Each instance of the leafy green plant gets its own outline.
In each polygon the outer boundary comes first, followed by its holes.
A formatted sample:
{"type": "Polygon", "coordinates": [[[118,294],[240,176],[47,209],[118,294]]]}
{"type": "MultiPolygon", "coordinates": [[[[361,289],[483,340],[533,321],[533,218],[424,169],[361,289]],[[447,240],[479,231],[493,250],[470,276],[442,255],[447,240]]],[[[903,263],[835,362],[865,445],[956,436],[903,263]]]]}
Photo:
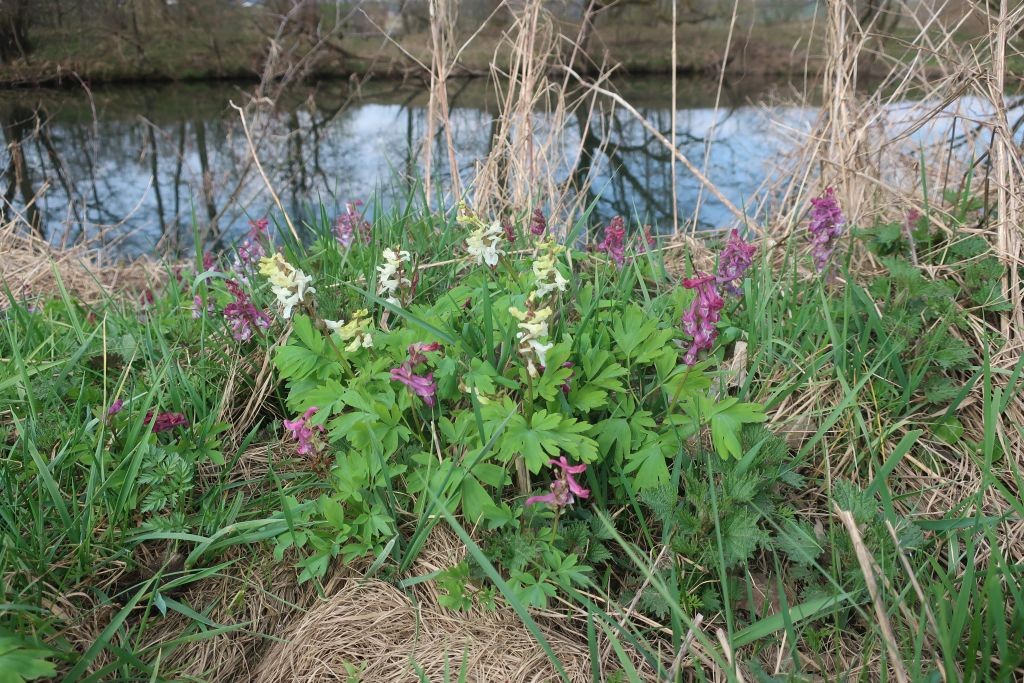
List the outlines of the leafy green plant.
{"type": "Polygon", "coordinates": [[[26,643],[20,639],[9,635],[0,635],[0,683],[18,683],[52,676],[56,675],[56,667],[48,659],[52,656],[52,652],[26,643]]]}

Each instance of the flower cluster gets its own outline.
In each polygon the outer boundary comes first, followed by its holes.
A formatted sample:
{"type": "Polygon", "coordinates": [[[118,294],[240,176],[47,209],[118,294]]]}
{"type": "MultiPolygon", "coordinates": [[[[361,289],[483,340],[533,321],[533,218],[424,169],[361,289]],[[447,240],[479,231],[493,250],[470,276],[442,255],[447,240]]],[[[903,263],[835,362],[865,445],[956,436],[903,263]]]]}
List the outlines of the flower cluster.
{"type": "Polygon", "coordinates": [[[115,415],[120,412],[123,408],[124,403],[123,399],[119,398],[112,402],[107,411],[107,415],[111,416],[115,415]]]}
{"type": "Polygon", "coordinates": [[[189,420],[181,413],[173,412],[165,412],[157,414],[154,419],[153,411],[148,411],[143,422],[147,425],[153,422],[152,433],[158,433],[171,430],[179,426],[187,428],[190,424],[189,420]]]}
{"type": "Polygon", "coordinates": [[[465,204],[460,204],[457,215],[457,223],[463,226],[472,227],[472,231],[466,240],[467,252],[475,259],[478,264],[485,264],[491,267],[496,266],[501,255],[505,253],[502,247],[502,239],[507,235],[500,221],[494,221],[489,224],[483,221],[469,211],[465,204]]]}
{"type": "Polygon", "coordinates": [[[743,290],[735,283],[741,280],[745,272],[752,265],[754,256],[756,252],[756,246],[745,241],[736,229],[732,229],[730,238],[719,258],[717,275],[716,280],[718,284],[723,285],[728,292],[735,296],[742,296],[743,290]]]}
{"type": "Polygon", "coordinates": [[[542,367],[546,365],[546,354],[554,344],[546,341],[549,334],[549,323],[553,310],[549,307],[538,308],[537,299],[532,295],[527,301],[527,310],[523,311],[515,307],[509,307],[509,312],[518,322],[519,331],[516,336],[519,342],[518,351],[527,363],[527,369],[531,377],[539,376],[538,366],[542,367]]]}
{"type": "Polygon", "coordinates": [[[204,307],[203,298],[199,295],[195,295],[193,298],[192,313],[192,319],[199,319],[206,315],[212,315],[216,309],[212,296],[204,307]]]}
{"type": "Polygon", "coordinates": [[[690,307],[682,317],[683,329],[693,338],[684,358],[684,363],[690,366],[694,365],[700,352],[710,350],[717,335],[717,325],[724,302],[717,289],[716,277],[708,274],[698,273],[696,277],[683,279],[683,287],[696,290],[696,295],[690,307]]]}
{"type": "Polygon", "coordinates": [[[644,225],[642,233],[636,241],[636,249],[638,253],[645,253],[650,249],[654,248],[657,244],[657,239],[652,230],[650,225],[644,225]]]}
{"type": "Polygon", "coordinates": [[[321,437],[325,431],[323,425],[310,425],[308,421],[319,411],[318,407],[314,406],[307,409],[304,414],[294,420],[284,420],[283,425],[297,443],[296,453],[305,456],[315,456],[323,447],[321,437]]]}
{"type": "Polygon", "coordinates": [[[411,281],[407,276],[407,269],[405,264],[410,263],[411,259],[409,252],[396,247],[395,249],[387,248],[383,250],[383,263],[377,267],[378,275],[378,285],[377,294],[385,296],[385,300],[399,307],[402,303],[398,295],[409,290],[412,285],[411,281]]]}
{"type": "Polygon", "coordinates": [[[295,305],[304,302],[306,294],[312,294],[317,291],[310,285],[312,278],[290,264],[277,252],[271,257],[260,258],[260,273],[267,277],[282,309],[282,317],[286,319],[290,318],[295,305]]]}
{"type": "Polygon", "coordinates": [[[438,351],[444,347],[438,342],[434,342],[428,343],[418,342],[408,346],[408,353],[409,361],[414,365],[427,362],[427,357],[423,354],[438,351]]]}
{"type": "Polygon", "coordinates": [[[551,483],[549,493],[528,498],[525,502],[526,506],[541,503],[549,504],[559,508],[575,503],[575,497],[585,499],[589,497],[590,491],[582,487],[573,476],[586,472],[587,464],[570,465],[564,455],[557,460],[548,460],[551,466],[558,468],[555,480],[551,483]]]}
{"type": "Polygon", "coordinates": [[[542,298],[554,291],[565,292],[567,281],[557,267],[557,257],[565,248],[557,243],[552,239],[548,239],[541,244],[533,263],[533,271],[536,282],[536,296],[542,298]]]}
{"type": "Polygon", "coordinates": [[[266,330],[271,326],[271,320],[268,315],[253,304],[248,295],[235,280],[227,280],[225,284],[228,290],[235,299],[224,307],[223,314],[224,320],[228,323],[233,338],[238,341],[245,341],[251,338],[255,329],[266,330]]]}
{"type": "Polygon", "coordinates": [[[538,237],[543,236],[547,228],[546,218],[540,208],[536,208],[533,212],[529,229],[531,234],[538,237]]]}
{"type": "Polygon", "coordinates": [[[372,236],[372,229],[370,223],[362,219],[359,209],[363,202],[358,201],[346,204],[345,211],[337,218],[335,226],[335,233],[337,241],[346,249],[350,247],[354,241],[357,232],[361,234],[364,242],[369,243],[372,236]]]}
{"type": "Polygon", "coordinates": [[[514,226],[510,218],[506,216],[501,219],[501,225],[504,232],[505,238],[509,243],[514,243],[516,239],[516,234],[514,226]]]}
{"type": "Polygon", "coordinates": [[[327,327],[333,334],[337,334],[341,341],[346,344],[345,351],[351,353],[361,348],[373,348],[373,340],[370,333],[371,323],[367,309],[359,309],[354,314],[352,319],[347,322],[340,320],[323,320],[327,327]]]}
{"type": "Polygon", "coordinates": [[[250,268],[264,257],[266,252],[262,242],[269,241],[268,230],[269,223],[268,219],[249,220],[250,229],[237,252],[238,260],[242,270],[250,268]]]}
{"type": "Polygon", "coordinates": [[[845,219],[834,195],[833,188],[828,187],[820,197],[811,199],[812,208],[810,214],[810,222],[808,230],[812,247],[812,256],[816,269],[819,273],[825,270],[837,245],[838,239],[842,235],[845,219]]]}
{"type": "Polygon", "coordinates": [[[439,350],[441,346],[437,342],[428,344],[418,343],[408,346],[408,358],[399,366],[390,371],[391,380],[402,383],[431,407],[435,406],[437,385],[432,372],[422,375],[415,374],[416,367],[428,361],[425,353],[439,350]]]}
{"type": "Polygon", "coordinates": [[[603,239],[597,246],[597,250],[607,254],[620,267],[624,264],[625,256],[625,227],[623,218],[616,215],[605,229],[603,239]]]}

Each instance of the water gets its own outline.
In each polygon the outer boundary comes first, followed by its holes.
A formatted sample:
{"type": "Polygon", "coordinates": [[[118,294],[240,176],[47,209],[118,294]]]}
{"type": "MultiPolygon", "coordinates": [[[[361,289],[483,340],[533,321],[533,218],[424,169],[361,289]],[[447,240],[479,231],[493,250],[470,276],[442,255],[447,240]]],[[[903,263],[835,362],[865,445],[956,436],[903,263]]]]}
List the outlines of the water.
{"type": "MultiPolygon", "coordinates": [[[[245,230],[248,220],[270,214],[273,202],[254,164],[237,113],[229,104],[245,102],[252,84],[217,83],[111,87],[92,91],[8,91],[0,99],[0,110],[7,146],[0,160],[0,189],[6,214],[35,225],[53,244],[86,237],[101,240],[112,254],[191,253],[196,233],[205,244],[227,245],[245,230]]],[[[422,173],[423,143],[427,128],[427,96],[421,87],[378,81],[354,91],[344,82],[293,90],[252,124],[256,147],[264,169],[289,213],[300,221],[316,218],[321,201],[332,218],[350,201],[379,196],[388,204],[407,194],[411,180],[422,173]]],[[[817,111],[799,108],[775,109],[770,115],[751,103],[764,96],[764,88],[724,91],[719,111],[714,110],[715,84],[695,81],[680,83],[676,121],[681,151],[701,167],[707,158],[706,173],[736,206],[747,206],[786,144],[772,119],[806,130],[817,111]]],[[[569,118],[562,134],[567,149],[575,150],[582,139],[584,152],[574,168],[559,169],[563,177],[590,178],[589,200],[596,201],[595,224],[618,214],[662,229],[672,224],[670,154],[630,113],[610,106],[569,118]]],[[[459,156],[460,176],[471,178],[476,164],[490,150],[496,113],[487,83],[472,81],[451,86],[451,131],[459,156]]],[[[618,84],[621,92],[658,129],[668,134],[671,122],[669,81],[657,79],[618,84]]],[[[677,189],[680,217],[696,217],[701,227],[730,224],[732,214],[700,188],[699,183],[679,166],[677,189]]],[[[434,148],[433,168],[446,171],[449,163],[442,139],[434,148]]]]}

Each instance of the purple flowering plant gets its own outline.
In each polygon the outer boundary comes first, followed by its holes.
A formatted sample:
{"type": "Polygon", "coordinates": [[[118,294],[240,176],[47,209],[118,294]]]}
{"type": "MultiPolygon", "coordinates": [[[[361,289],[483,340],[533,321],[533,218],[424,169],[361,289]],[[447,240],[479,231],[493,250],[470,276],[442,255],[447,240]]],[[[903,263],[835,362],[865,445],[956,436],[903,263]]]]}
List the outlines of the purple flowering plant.
{"type": "Polygon", "coordinates": [[[843,233],[846,221],[832,187],[828,187],[821,196],[810,199],[811,207],[808,228],[808,235],[811,245],[811,251],[815,269],[820,273],[827,270],[833,255],[838,245],[838,241],[843,233]]]}
{"type": "MultiPolygon", "coordinates": [[[[732,295],[754,263],[755,248],[735,232],[723,249],[715,273],[699,273],[674,287],[634,297],[650,268],[623,268],[631,254],[651,247],[647,231],[630,240],[624,219],[615,217],[588,251],[548,241],[548,218],[532,210],[518,235],[501,222],[464,208],[452,219],[457,244],[438,247],[433,228],[418,243],[414,226],[390,233],[379,224],[376,239],[397,254],[409,252],[409,262],[428,264],[398,315],[372,287],[355,286],[321,299],[321,283],[363,275],[367,283],[376,281],[377,255],[362,249],[348,252],[344,271],[324,274],[309,264],[307,272],[317,280],[317,301],[291,316],[289,337],[273,353],[289,416],[281,436],[301,455],[315,453],[325,464],[327,493],[296,513],[303,533],[320,535],[316,547],[343,548],[342,557],[378,556],[407,516],[434,515],[440,504],[465,524],[540,539],[546,552],[567,552],[562,536],[595,501],[624,500],[632,493],[667,484],[679,440],[709,429],[722,457],[739,457],[737,431],[761,418],[756,406],[712,397],[707,365],[697,363],[713,350],[725,307],[742,305],[732,295]],[[470,238],[501,252],[498,267],[463,246],[470,238]],[[402,491],[410,507],[399,513],[387,491],[402,491]],[[674,300],[684,290],[692,292],[680,322],[674,300]]],[[[300,545],[308,555],[304,578],[320,575],[331,559],[292,533],[278,538],[280,551],[300,545]]],[[[527,590],[525,580],[510,576],[510,585],[527,590]]],[[[332,247],[344,251],[347,236],[332,247]]]]}

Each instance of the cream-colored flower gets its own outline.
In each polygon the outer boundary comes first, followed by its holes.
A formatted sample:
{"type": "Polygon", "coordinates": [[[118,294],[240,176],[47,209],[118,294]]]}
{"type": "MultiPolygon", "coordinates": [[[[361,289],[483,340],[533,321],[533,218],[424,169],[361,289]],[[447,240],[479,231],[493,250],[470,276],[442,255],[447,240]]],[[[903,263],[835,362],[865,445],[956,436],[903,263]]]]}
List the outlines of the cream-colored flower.
{"type": "Polygon", "coordinates": [[[501,246],[504,238],[504,232],[499,221],[495,221],[488,225],[478,221],[479,225],[467,238],[466,243],[468,253],[474,257],[478,264],[485,264],[491,267],[497,265],[499,258],[504,252],[501,246]]]}
{"type": "Polygon", "coordinates": [[[386,248],[383,252],[383,263],[377,267],[378,273],[378,294],[386,295],[386,300],[395,305],[401,305],[398,295],[401,290],[408,289],[412,284],[410,279],[406,275],[405,264],[411,262],[411,257],[408,251],[397,249],[386,248]]]}
{"type": "Polygon", "coordinates": [[[557,268],[557,256],[565,249],[552,240],[548,240],[541,244],[538,253],[533,262],[533,271],[536,282],[536,294],[537,298],[543,298],[553,291],[565,291],[567,284],[567,280],[557,268]]]}
{"type": "Polygon", "coordinates": [[[331,321],[326,321],[333,332],[337,334],[343,343],[348,342],[344,350],[350,353],[362,348],[373,348],[373,340],[370,333],[371,325],[367,309],[361,309],[354,312],[352,320],[346,323],[339,322],[336,328],[331,325],[331,321]]]}
{"type": "Polygon", "coordinates": [[[262,258],[259,263],[259,272],[268,278],[282,311],[282,317],[287,319],[291,317],[294,307],[302,303],[307,295],[315,294],[316,289],[311,286],[312,277],[287,262],[278,252],[269,257],[262,258]]]}
{"type": "Polygon", "coordinates": [[[528,308],[524,311],[514,307],[509,307],[509,313],[519,321],[517,336],[519,342],[518,351],[527,363],[527,370],[532,377],[537,377],[539,373],[537,365],[546,366],[546,354],[554,344],[545,340],[549,334],[549,321],[553,313],[550,307],[535,309],[531,306],[537,299],[532,293],[528,301],[528,308]]]}

